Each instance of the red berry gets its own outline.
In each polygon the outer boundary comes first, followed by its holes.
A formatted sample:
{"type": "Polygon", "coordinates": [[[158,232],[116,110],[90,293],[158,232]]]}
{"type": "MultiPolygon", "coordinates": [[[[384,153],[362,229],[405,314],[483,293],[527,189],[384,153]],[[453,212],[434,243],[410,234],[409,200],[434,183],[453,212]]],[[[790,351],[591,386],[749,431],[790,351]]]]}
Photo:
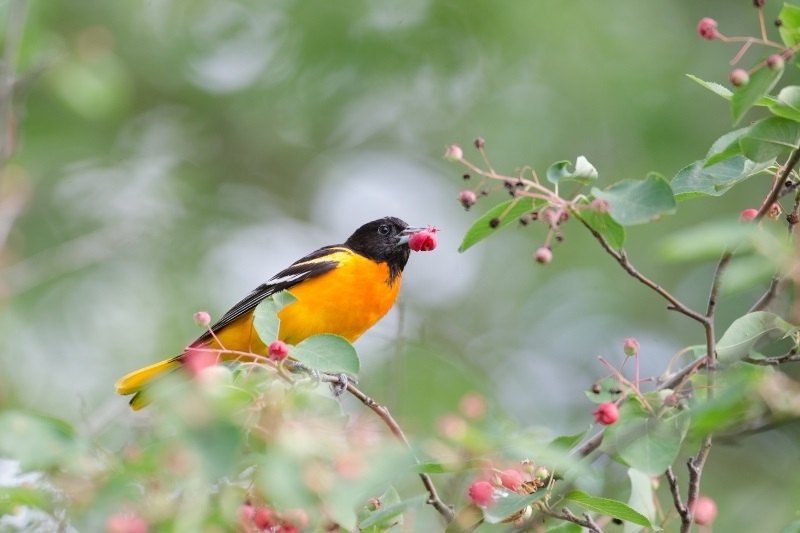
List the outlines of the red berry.
{"type": "Polygon", "coordinates": [[[194,376],[201,374],[206,368],[216,365],[218,357],[218,354],[211,350],[207,350],[199,348],[188,348],[182,358],[185,368],[194,376]]]}
{"type": "Polygon", "coordinates": [[[477,195],[473,191],[469,190],[461,191],[458,197],[459,200],[465,209],[468,209],[475,204],[477,199],[477,195]]]}
{"type": "Polygon", "coordinates": [[[543,264],[548,264],[552,259],[552,252],[549,247],[544,246],[539,248],[534,254],[534,258],[538,263],[543,264]]]}
{"type": "Polygon", "coordinates": [[[771,70],[781,70],[784,66],[784,61],[783,57],[779,54],[772,54],[767,58],[766,63],[767,67],[771,70]]]}
{"type": "Polygon", "coordinates": [[[635,338],[625,338],[623,348],[625,354],[628,356],[632,356],[638,354],[639,348],[639,344],[635,338]]]}
{"type": "Polygon", "coordinates": [[[468,494],[473,503],[481,507],[486,507],[493,503],[494,499],[493,500],[494,487],[487,481],[476,481],[469,487],[468,494]]]}
{"type": "Polygon", "coordinates": [[[705,496],[700,496],[694,503],[691,510],[693,511],[693,521],[700,525],[710,525],[714,520],[717,514],[717,506],[712,498],[705,496]]]}
{"type": "Polygon", "coordinates": [[[739,218],[740,222],[744,223],[752,221],[758,215],[758,209],[749,208],[742,211],[739,218]]]}
{"type": "Polygon", "coordinates": [[[269,358],[276,361],[280,361],[285,360],[288,356],[289,351],[286,343],[280,340],[276,340],[269,345],[268,352],[269,358]]]}
{"type": "Polygon", "coordinates": [[[500,481],[501,485],[508,489],[516,492],[523,483],[523,479],[521,473],[518,471],[513,469],[509,469],[504,471],[500,475],[500,481]]]}
{"type": "Polygon", "coordinates": [[[147,533],[149,528],[148,524],[144,519],[137,515],[131,514],[116,514],[110,516],[106,522],[106,529],[107,533],[147,533]]]}
{"type": "Polygon", "coordinates": [[[433,231],[429,230],[423,230],[416,233],[411,236],[408,243],[410,248],[415,251],[430,251],[436,248],[437,240],[435,229],[433,231]]]}
{"type": "Polygon", "coordinates": [[[255,510],[253,517],[253,522],[256,527],[262,530],[264,530],[273,526],[272,519],[272,515],[273,513],[271,509],[266,507],[260,507],[255,510]]]}
{"type": "Polygon", "coordinates": [[[743,87],[749,83],[749,75],[747,71],[741,68],[737,68],[732,71],[729,76],[729,80],[733,86],[738,87],[743,87]]]}
{"type": "Polygon", "coordinates": [[[448,146],[444,155],[445,159],[452,161],[460,161],[463,157],[463,151],[460,146],[456,144],[451,144],[453,145],[448,146]]]}
{"type": "Polygon", "coordinates": [[[718,37],[717,28],[718,24],[714,19],[707,17],[703,17],[699,22],[697,26],[697,31],[699,35],[703,38],[708,40],[712,40],[718,37]]]}
{"type": "Polygon", "coordinates": [[[593,413],[596,422],[605,425],[610,425],[616,422],[619,417],[619,411],[617,405],[612,402],[606,402],[599,405],[593,413]]]}
{"type": "Polygon", "coordinates": [[[209,325],[211,320],[209,313],[204,311],[200,311],[193,314],[194,321],[199,325],[204,327],[209,325]]]}

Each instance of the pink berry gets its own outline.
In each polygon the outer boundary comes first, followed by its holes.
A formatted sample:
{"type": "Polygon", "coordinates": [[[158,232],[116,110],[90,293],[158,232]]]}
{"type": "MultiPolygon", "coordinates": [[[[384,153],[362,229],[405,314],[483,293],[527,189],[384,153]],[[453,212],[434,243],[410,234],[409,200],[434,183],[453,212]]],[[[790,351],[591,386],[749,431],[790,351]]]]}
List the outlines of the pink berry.
{"type": "Polygon", "coordinates": [[[703,38],[708,40],[712,40],[718,37],[717,28],[718,24],[714,19],[707,17],[703,17],[699,22],[697,26],[697,31],[699,35],[703,38]]]}
{"type": "Polygon", "coordinates": [[[444,155],[445,159],[455,162],[463,159],[463,151],[460,146],[456,144],[451,144],[453,145],[448,146],[444,155]]]}
{"type": "Polygon", "coordinates": [[[691,510],[693,511],[693,521],[699,525],[710,525],[714,520],[717,514],[717,506],[713,499],[706,496],[700,496],[694,503],[691,510]]]}
{"type": "Polygon", "coordinates": [[[305,510],[298,508],[290,509],[283,513],[284,521],[289,525],[299,530],[306,528],[309,524],[309,517],[305,510]]]}
{"type": "Polygon", "coordinates": [[[275,361],[280,361],[285,360],[288,356],[289,351],[286,343],[280,340],[276,340],[269,345],[268,352],[269,358],[275,361]]]}
{"type": "Polygon", "coordinates": [[[604,199],[596,198],[591,201],[590,206],[591,208],[600,213],[610,213],[610,206],[608,202],[604,199]]]}
{"type": "Polygon", "coordinates": [[[746,223],[752,221],[758,215],[758,209],[749,208],[744,210],[740,213],[739,219],[741,223],[746,223]]]}
{"type": "Polygon", "coordinates": [[[782,212],[782,209],[780,205],[776,203],[774,203],[767,212],[766,216],[774,220],[777,220],[782,212]]]}
{"type": "Polygon", "coordinates": [[[272,519],[273,512],[270,508],[264,507],[260,507],[255,510],[253,517],[253,522],[255,526],[261,530],[267,529],[273,526],[272,519]]]}
{"type": "Polygon", "coordinates": [[[617,405],[612,402],[606,402],[599,405],[593,413],[596,422],[605,425],[610,425],[616,422],[619,417],[619,411],[617,405]]]}
{"type": "Polygon", "coordinates": [[[144,519],[137,515],[131,514],[114,514],[109,517],[106,522],[106,529],[107,533],[147,533],[149,528],[148,524],[144,519]]]}
{"type": "Polygon", "coordinates": [[[779,54],[772,54],[767,58],[766,63],[767,67],[771,70],[781,70],[784,66],[784,61],[783,57],[779,54]]]}
{"type": "Polygon", "coordinates": [[[460,202],[465,209],[468,209],[475,204],[477,199],[477,195],[473,191],[469,190],[465,190],[460,192],[458,198],[460,202]]]}
{"type": "Polygon", "coordinates": [[[430,251],[436,248],[437,243],[436,230],[427,229],[429,230],[423,230],[416,233],[411,236],[408,243],[410,248],[415,251],[430,251]]]}
{"type": "Polygon", "coordinates": [[[493,503],[494,499],[493,500],[494,487],[487,481],[476,481],[468,488],[468,494],[471,501],[480,507],[486,507],[493,503]]]}
{"type": "Polygon", "coordinates": [[[239,523],[242,527],[244,531],[250,531],[253,520],[255,514],[255,510],[250,504],[246,504],[239,507],[238,512],[239,523]]]}
{"type": "Polygon", "coordinates": [[[519,471],[512,469],[507,469],[500,474],[500,481],[501,485],[508,489],[516,492],[523,483],[523,479],[521,474],[519,471]]]}
{"type": "Polygon", "coordinates": [[[534,259],[541,264],[548,264],[552,259],[552,252],[549,247],[544,246],[537,249],[534,255],[534,259]]]}
{"type": "Polygon", "coordinates": [[[211,319],[209,313],[204,311],[200,311],[193,314],[194,321],[200,326],[207,327],[210,323],[211,319]]]}
{"type": "Polygon", "coordinates": [[[746,86],[749,82],[749,75],[747,71],[741,68],[737,68],[732,71],[729,76],[729,80],[733,86],[737,87],[741,87],[746,86]]]}
{"type": "Polygon", "coordinates": [[[188,348],[182,358],[185,367],[193,376],[197,376],[203,372],[206,368],[213,366],[217,364],[218,354],[213,351],[200,348],[188,348]]]}
{"type": "Polygon", "coordinates": [[[628,356],[632,356],[638,354],[639,348],[639,344],[635,338],[625,338],[623,348],[625,354],[628,356]]]}
{"type": "Polygon", "coordinates": [[[483,397],[476,393],[469,393],[462,397],[459,403],[459,409],[467,418],[476,419],[483,417],[486,412],[486,403],[483,397]]]}

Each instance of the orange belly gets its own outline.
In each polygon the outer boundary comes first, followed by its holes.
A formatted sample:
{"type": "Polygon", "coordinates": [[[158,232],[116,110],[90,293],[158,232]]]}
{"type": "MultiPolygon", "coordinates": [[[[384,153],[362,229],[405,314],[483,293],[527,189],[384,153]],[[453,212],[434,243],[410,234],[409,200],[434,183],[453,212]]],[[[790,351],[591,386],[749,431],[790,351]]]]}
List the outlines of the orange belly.
{"type": "MultiPolygon", "coordinates": [[[[377,263],[356,254],[341,254],[339,267],[318,277],[306,280],[289,290],[298,300],[284,307],[278,314],[280,321],[279,338],[289,344],[298,344],[307,337],[325,333],[339,335],[353,342],[385,315],[391,308],[396,300],[401,284],[401,276],[397,276],[393,283],[389,285],[389,269],[385,263],[377,263]]],[[[253,312],[241,317],[218,332],[217,336],[224,349],[242,352],[250,352],[265,355],[267,350],[252,325],[253,312]]],[[[209,345],[218,349],[218,342],[212,341],[209,345]]]]}

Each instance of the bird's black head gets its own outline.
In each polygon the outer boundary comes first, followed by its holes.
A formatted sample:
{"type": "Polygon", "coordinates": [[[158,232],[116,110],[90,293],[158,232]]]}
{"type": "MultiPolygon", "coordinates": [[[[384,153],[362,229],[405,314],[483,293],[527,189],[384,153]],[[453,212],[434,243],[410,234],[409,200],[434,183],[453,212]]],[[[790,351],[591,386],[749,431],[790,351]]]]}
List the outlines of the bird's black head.
{"type": "Polygon", "coordinates": [[[390,284],[401,273],[409,258],[410,250],[408,243],[408,236],[419,230],[418,228],[410,228],[407,223],[397,217],[385,217],[365,224],[357,229],[344,244],[356,252],[374,261],[388,263],[390,270],[390,284]]]}

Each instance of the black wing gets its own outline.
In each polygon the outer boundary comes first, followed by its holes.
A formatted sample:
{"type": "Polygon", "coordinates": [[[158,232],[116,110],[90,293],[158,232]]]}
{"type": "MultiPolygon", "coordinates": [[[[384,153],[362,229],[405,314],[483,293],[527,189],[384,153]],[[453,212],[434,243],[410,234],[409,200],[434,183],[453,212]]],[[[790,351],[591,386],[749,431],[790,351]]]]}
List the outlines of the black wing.
{"type": "MultiPolygon", "coordinates": [[[[324,258],[338,252],[353,253],[349,248],[339,245],[334,245],[321,248],[307,255],[280,272],[258,287],[236,304],[217,322],[210,328],[215,334],[225,327],[254,309],[257,305],[270,296],[279,292],[290,288],[305,280],[316,277],[335,269],[340,263],[335,260],[324,260],[324,258]]],[[[193,344],[201,343],[212,339],[212,335],[208,331],[198,338],[193,344]]]]}

